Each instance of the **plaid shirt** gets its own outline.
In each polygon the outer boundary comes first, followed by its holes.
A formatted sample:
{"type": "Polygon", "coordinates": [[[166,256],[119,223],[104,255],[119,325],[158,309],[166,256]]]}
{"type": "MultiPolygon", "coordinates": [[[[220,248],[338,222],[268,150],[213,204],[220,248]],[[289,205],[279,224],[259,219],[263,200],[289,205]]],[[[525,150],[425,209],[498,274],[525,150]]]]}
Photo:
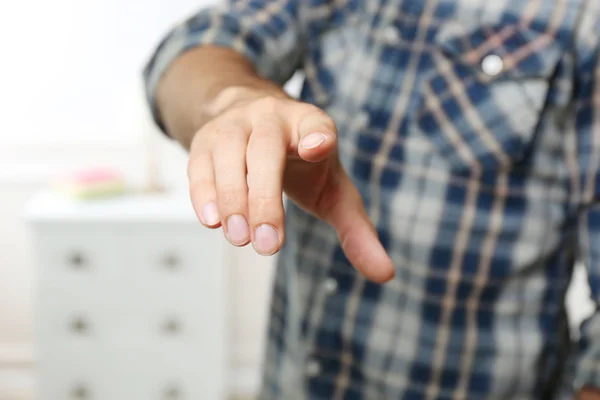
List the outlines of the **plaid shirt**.
{"type": "Polygon", "coordinates": [[[372,284],[357,273],[345,258],[333,230],[290,203],[287,208],[286,244],[280,256],[273,296],[261,399],[569,399],[582,384],[600,386],[600,312],[583,324],[579,341],[571,340],[565,310],[565,293],[577,257],[586,263],[595,307],[600,304],[600,99],[600,1],[591,0],[248,0],[232,2],[201,12],[174,28],[158,48],[144,72],[150,104],[159,78],[172,61],[185,50],[208,43],[233,48],[248,57],[263,76],[283,84],[299,68],[307,75],[300,98],[326,110],[338,124],[340,159],[365,199],[366,207],[396,268],[396,279],[384,285],[372,284]]]}

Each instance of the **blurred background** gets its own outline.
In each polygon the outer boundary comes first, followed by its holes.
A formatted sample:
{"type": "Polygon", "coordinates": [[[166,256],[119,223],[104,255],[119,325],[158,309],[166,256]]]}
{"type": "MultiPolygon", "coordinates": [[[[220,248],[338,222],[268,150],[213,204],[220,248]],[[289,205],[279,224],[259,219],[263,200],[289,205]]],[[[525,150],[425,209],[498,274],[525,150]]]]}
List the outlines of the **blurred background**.
{"type": "MultiPolygon", "coordinates": [[[[198,227],[186,197],[185,151],[162,136],[152,124],[144,100],[140,77],[143,64],[169,27],[198,9],[216,2],[208,0],[53,0],[25,0],[0,2],[0,44],[3,52],[0,67],[0,285],[0,400],[39,399],[61,400],[76,399],[192,399],[251,398],[258,388],[274,258],[260,258],[250,249],[236,249],[226,246],[220,232],[208,232],[198,227]],[[96,199],[103,192],[121,195],[96,199]]],[[[590,311],[584,272],[579,268],[569,298],[574,327],[590,311]]],[[[297,77],[287,85],[290,92],[297,93],[302,77],[297,77]]]]}

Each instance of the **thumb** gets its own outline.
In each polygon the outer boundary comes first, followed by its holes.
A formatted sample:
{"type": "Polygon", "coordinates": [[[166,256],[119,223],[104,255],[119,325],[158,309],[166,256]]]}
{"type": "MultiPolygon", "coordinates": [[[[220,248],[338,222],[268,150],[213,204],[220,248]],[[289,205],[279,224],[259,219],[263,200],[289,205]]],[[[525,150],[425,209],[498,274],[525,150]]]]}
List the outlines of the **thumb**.
{"type": "Polygon", "coordinates": [[[337,232],[344,252],[352,265],[367,278],[378,283],[383,283],[393,279],[395,272],[392,262],[380,241],[377,234],[366,213],[360,194],[345,172],[343,172],[334,195],[330,197],[334,202],[325,216],[325,220],[333,226],[337,232]]]}
{"type": "Polygon", "coordinates": [[[314,106],[307,105],[307,109],[304,109],[297,120],[296,131],[296,139],[298,154],[302,159],[308,162],[320,162],[329,156],[335,149],[337,145],[337,130],[334,122],[325,112],[314,106]]]}

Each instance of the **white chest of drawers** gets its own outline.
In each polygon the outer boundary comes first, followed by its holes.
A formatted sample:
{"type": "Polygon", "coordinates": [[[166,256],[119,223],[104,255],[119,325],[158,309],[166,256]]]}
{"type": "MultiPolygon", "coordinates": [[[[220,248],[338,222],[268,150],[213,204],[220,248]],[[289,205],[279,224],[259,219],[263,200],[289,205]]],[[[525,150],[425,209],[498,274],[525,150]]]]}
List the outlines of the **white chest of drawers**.
{"type": "Polygon", "coordinates": [[[27,206],[27,219],[30,224],[39,267],[37,279],[35,321],[38,400],[219,400],[225,398],[226,344],[227,335],[225,310],[226,262],[222,235],[205,229],[197,222],[186,194],[154,195],[139,195],[88,202],[76,202],[49,194],[41,194],[27,206]]]}

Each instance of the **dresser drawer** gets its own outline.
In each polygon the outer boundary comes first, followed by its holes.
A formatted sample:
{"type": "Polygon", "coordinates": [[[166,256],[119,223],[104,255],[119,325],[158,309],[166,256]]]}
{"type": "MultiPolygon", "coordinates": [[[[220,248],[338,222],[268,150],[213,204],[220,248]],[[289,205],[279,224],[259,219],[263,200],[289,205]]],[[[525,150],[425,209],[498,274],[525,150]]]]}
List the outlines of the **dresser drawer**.
{"type": "Polygon", "coordinates": [[[132,399],[165,400],[176,400],[225,399],[225,366],[221,363],[214,363],[215,359],[205,352],[201,352],[199,347],[193,348],[186,346],[170,346],[163,343],[157,343],[148,350],[144,350],[123,361],[124,375],[131,377],[132,387],[135,391],[134,395],[126,398],[132,399]]]}
{"type": "Polygon", "coordinates": [[[94,349],[74,346],[59,346],[55,350],[63,354],[60,364],[40,364],[37,371],[38,375],[44,377],[39,382],[38,389],[42,399],[57,400],[110,400],[114,399],[133,400],[195,400],[206,399],[216,400],[225,398],[224,374],[218,370],[219,366],[203,362],[196,352],[190,352],[188,347],[173,348],[157,347],[134,351],[128,350],[119,353],[112,349],[98,346],[94,349]]]}
{"type": "Polygon", "coordinates": [[[143,276],[144,280],[137,280],[131,284],[143,291],[152,291],[159,294],[165,291],[173,295],[179,290],[183,292],[190,291],[197,294],[205,293],[203,298],[211,298],[213,294],[221,296],[226,272],[227,261],[221,232],[210,231],[198,224],[197,226],[169,224],[149,229],[138,228],[131,236],[128,243],[132,260],[129,271],[132,276],[143,276]]]}
{"type": "Polygon", "coordinates": [[[44,226],[34,232],[38,259],[44,284],[83,283],[87,281],[95,285],[110,284],[123,279],[131,279],[128,283],[133,287],[144,287],[154,284],[192,284],[193,280],[199,279],[209,285],[213,284],[212,278],[220,279],[225,259],[224,240],[219,232],[207,230],[199,225],[195,226],[174,224],[163,224],[159,226],[148,226],[144,224],[135,224],[123,226],[89,225],[66,224],[61,226],[44,226]]]}
{"type": "Polygon", "coordinates": [[[39,355],[36,368],[37,380],[37,390],[41,400],[77,400],[100,399],[111,399],[111,388],[120,383],[122,372],[118,363],[113,363],[110,354],[102,345],[95,341],[84,342],[62,341],[55,341],[48,346],[38,348],[39,355]]]}
{"type": "Polygon", "coordinates": [[[130,263],[128,247],[128,232],[117,227],[101,224],[46,224],[36,228],[33,233],[36,246],[40,277],[40,284],[48,286],[61,286],[74,288],[78,286],[84,290],[90,287],[109,286],[120,278],[119,268],[130,263]]]}

